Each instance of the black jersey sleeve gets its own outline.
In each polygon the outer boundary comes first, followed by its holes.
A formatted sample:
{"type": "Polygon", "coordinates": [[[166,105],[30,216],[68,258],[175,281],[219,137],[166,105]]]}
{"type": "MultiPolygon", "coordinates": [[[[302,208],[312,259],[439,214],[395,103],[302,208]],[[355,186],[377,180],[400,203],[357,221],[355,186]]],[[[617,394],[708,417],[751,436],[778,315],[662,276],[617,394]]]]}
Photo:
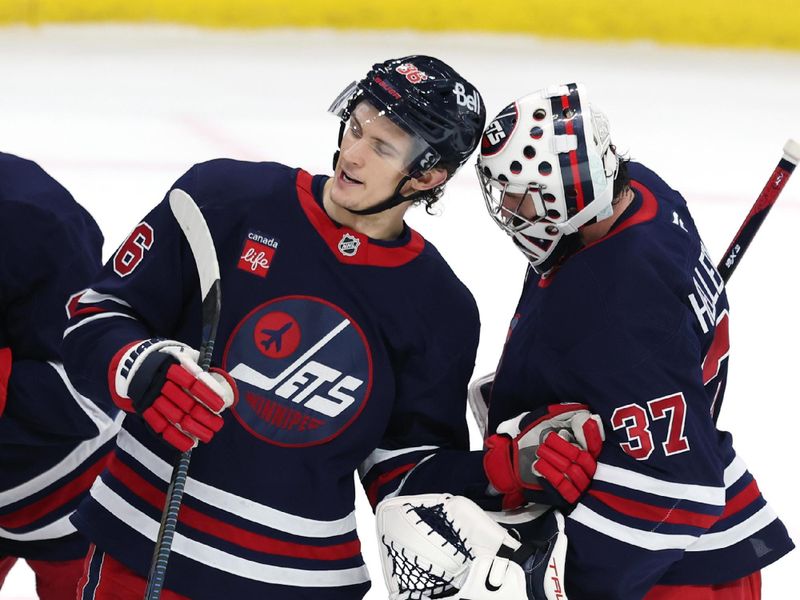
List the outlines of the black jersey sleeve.
{"type": "Polygon", "coordinates": [[[362,481],[373,508],[382,499],[394,495],[445,492],[479,498],[485,493],[488,483],[482,467],[483,452],[469,452],[469,439],[466,418],[466,390],[474,366],[480,327],[477,308],[471,295],[460,284],[451,301],[442,298],[442,304],[427,311],[423,340],[415,350],[395,358],[396,396],[389,423],[381,442],[359,469],[362,481]]]}
{"type": "MultiPolygon", "coordinates": [[[[137,223],[88,288],[74,298],[68,307],[70,319],[64,334],[64,350],[66,367],[76,387],[82,392],[107,405],[115,404],[130,411],[129,401],[115,396],[110,378],[122,350],[139,341],[153,337],[171,337],[183,319],[195,315],[199,324],[198,276],[191,251],[172,213],[167,196],[138,223],[137,223]]],[[[201,194],[196,187],[196,166],[179,179],[173,187],[185,190],[198,201],[201,194]]],[[[197,347],[198,340],[180,340],[197,347]]]]}

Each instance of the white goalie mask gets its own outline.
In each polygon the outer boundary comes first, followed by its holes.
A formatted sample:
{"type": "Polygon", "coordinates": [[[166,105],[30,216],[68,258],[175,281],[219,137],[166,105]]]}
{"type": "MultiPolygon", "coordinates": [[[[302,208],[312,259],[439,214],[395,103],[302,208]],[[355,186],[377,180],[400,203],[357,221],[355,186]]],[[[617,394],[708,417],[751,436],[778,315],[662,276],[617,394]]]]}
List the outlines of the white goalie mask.
{"type": "Polygon", "coordinates": [[[608,122],[604,114],[587,103],[583,84],[570,83],[546,88],[528,95],[510,104],[486,127],[476,168],[489,213],[498,225],[509,234],[537,272],[542,273],[550,269],[570,246],[566,237],[578,233],[579,227],[607,218],[612,215],[613,185],[619,161],[611,147],[608,122]]]}

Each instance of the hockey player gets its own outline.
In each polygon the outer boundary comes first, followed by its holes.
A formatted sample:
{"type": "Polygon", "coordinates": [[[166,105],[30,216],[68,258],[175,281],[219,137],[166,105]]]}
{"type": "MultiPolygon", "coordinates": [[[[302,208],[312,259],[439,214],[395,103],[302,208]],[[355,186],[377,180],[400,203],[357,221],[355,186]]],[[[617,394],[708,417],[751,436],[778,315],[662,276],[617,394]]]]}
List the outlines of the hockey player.
{"type": "Polygon", "coordinates": [[[491,391],[487,427],[504,431],[488,439],[489,446],[514,446],[514,416],[562,401],[585,401],[602,419],[607,436],[592,484],[565,522],[569,546],[566,563],[567,593],[572,599],[759,599],[761,570],[794,547],[783,525],[762,496],[752,476],[733,450],[731,434],[716,429],[714,417],[722,401],[727,373],[729,313],[724,284],[700,238],[683,198],[647,167],[618,157],[610,140],[607,119],[589,103],[582,85],[569,84],[543,89],[508,105],[486,129],[477,168],[488,211],[530,262],[523,289],[491,391]]]}
{"type": "Polygon", "coordinates": [[[362,597],[370,585],[355,528],[353,474],[358,468],[372,504],[402,489],[477,493],[487,486],[479,455],[469,454],[464,401],[478,341],[479,322],[474,300],[433,246],[402,221],[413,203],[434,204],[447,180],[471,155],[482,133],[486,113],[476,88],[435,57],[413,56],[376,64],[364,79],[346,89],[332,108],[342,122],[332,178],[277,164],[217,160],[195,166],[174,184],[194,197],[210,226],[221,269],[222,313],[210,374],[200,374],[196,361],[201,332],[200,297],[194,260],[166,201],[155,207],[134,229],[84,295],[75,298],[76,311],[63,339],[76,388],[127,411],[115,455],[73,520],[93,543],[80,591],[82,598],[141,598],[176,453],[196,445],[166,578],[166,598],[209,598],[352,599],[362,597]]]}
{"type": "Polygon", "coordinates": [[[25,559],[36,574],[36,587],[39,598],[50,600],[73,598],[88,545],[68,519],[99,473],[111,450],[119,423],[114,421],[115,407],[105,410],[75,391],[63,368],[60,347],[68,311],[76,309],[69,300],[70,294],[84,287],[101,266],[102,234],[89,214],[77,204],[70,194],[34,162],[0,152],[0,458],[0,586],[18,557],[25,559]]]}

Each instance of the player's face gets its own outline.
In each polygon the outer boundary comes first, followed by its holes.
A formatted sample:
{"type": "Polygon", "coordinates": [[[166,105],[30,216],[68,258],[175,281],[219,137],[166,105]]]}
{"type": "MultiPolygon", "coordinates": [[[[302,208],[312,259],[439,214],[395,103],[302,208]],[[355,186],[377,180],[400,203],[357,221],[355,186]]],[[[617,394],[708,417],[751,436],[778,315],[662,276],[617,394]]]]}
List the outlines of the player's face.
{"type": "Polygon", "coordinates": [[[385,200],[391,196],[407,170],[407,164],[414,145],[411,137],[388,118],[382,115],[368,102],[362,101],[354,109],[343,135],[340,156],[336,167],[330,198],[341,207],[357,210],[367,208],[385,200]]]}
{"type": "Polygon", "coordinates": [[[511,222],[515,218],[521,217],[529,221],[535,221],[537,216],[532,197],[530,193],[523,194],[519,193],[506,192],[503,197],[502,206],[500,213],[505,220],[511,222]]]}

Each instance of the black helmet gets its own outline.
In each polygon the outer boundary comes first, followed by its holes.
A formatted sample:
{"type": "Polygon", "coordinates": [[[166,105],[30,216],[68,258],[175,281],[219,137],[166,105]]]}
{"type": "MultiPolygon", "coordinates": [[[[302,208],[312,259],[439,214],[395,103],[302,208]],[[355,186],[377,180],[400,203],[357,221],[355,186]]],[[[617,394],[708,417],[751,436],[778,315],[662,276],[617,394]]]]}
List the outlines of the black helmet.
{"type": "Polygon", "coordinates": [[[439,161],[452,172],[465,163],[478,145],[485,124],[486,114],[480,94],[474,86],[441,60],[427,56],[415,55],[374,64],[368,75],[357,84],[358,89],[379,109],[385,110],[387,115],[400,126],[423,138],[439,156],[439,161]]]}
{"type": "MultiPolygon", "coordinates": [[[[363,79],[347,87],[329,109],[343,120],[339,144],[344,130],[344,125],[358,101],[367,100],[399,126],[425,143],[427,147],[414,158],[408,170],[409,176],[414,177],[435,166],[440,166],[452,174],[466,162],[477,146],[483,132],[486,116],[481,96],[475,87],[441,60],[429,56],[414,55],[375,64],[363,79]]],[[[412,198],[398,195],[402,182],[394,197],[363,213],[368,214],[389,208],[412,198]]],[[[338,159],[338,151],[334,158],[334,166],[338,159]]]]}

